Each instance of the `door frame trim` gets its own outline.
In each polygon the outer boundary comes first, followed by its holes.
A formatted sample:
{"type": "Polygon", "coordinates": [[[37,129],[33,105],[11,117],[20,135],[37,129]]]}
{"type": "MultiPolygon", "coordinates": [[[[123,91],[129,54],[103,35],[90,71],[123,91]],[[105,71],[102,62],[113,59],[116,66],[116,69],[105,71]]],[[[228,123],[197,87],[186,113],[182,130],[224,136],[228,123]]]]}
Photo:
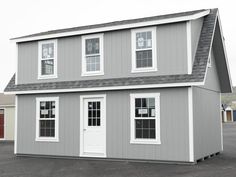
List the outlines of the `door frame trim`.
{"type": "Polygon", "coordinates": [[[80,98],[80,153],[79,153],[81,157],[100,157],[102,158],[107,157],[106,154],[106,94],[100,94],[98,95],[81,95],[80,98]],[[84,135],[83,137],[84,130],[83,132],[84,126],[83,128],[84,122],[84,100],[87,99],[95,99],[98,98],[102,98],[104,103],[103,106],[102,111],[103,109],[103,113],[104,119],[103,117],[104,131],[104,148],[104,152],[103,154],[97,153],[84,153],[84,135]]]}

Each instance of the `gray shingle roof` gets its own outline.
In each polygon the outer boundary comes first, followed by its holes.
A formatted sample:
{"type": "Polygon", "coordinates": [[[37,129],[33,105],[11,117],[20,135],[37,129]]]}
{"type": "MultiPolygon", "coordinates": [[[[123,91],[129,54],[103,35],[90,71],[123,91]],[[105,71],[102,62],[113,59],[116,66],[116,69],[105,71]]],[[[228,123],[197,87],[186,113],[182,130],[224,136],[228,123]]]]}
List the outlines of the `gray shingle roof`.
{"type": "Polygon", "coordinates": [[[175,13],[171,14],[163,15],[148,17],[135,19],[125,20],[112,22],[99,24],[85,26],[81,26],[77,27],[69,28],[54,30],[43,32],[33,34],[19,37],[11,39],[19,39],[29,37],[34,37],[38,36],[54,34],[68,32],[78,31],[91,29],[96,28],[106,27],[122,25],[135,23],[142,22],[150,21],[159,20],[170,18],[180,17],[185,16],[192,15],[196,14],[200,12],[206,11],[205,9],[201,9],[201,10],[190,11],[186,12],[175,13]]]}
{"type": "Polygon", "coordinates": [[[155,84],[186,83],[199,82],[203,82],[205,75],[210,50],[214,32],[216,20],[217,9],[211,9],[210,14],[204,17],[203,25],[198,45],[193,66],[192,70],[192,74],[168,75],[145,77],[129,77],[125,78],[105,79],[90,80],[80,81],[75,81],[53,82],[45,83],[23,84],[15,85],[15,74],[5,89],[5,92],[20,91],[48,90],[63,89],[89,88],[102,87],[122,86],[145,85],[155,84]]]}

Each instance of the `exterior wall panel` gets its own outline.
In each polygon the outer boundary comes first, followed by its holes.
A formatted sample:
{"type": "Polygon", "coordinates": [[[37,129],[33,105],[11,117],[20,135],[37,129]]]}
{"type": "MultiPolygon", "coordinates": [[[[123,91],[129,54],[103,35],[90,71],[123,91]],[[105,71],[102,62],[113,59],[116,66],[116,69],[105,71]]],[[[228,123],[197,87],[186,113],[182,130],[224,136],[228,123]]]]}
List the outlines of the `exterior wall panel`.
{"type": "Polygon", "coordinates": [[[217,152],[221,151],[221,126],[220,97],[220,93],[198,87],[194,87],[193,90],[193,113],[194,135],[194,159],[197,160],[204,157],[217,152]]]}
{"type": "MultiPolygon", "coordinates": [[[[156,160],[184,161],[188,161],[189,157],[188,116],[188,110],[186,109],[188,104],[188,92],[187,88],[177,88],[173,89],[156,89],[125,91],[119,91],[99,92],[99,94],[106,94],[107,109],[106,110],[107,154],[107,158],[143,159],[156,160]],[[130,144],[130,93],[148,93],[151,92],[160,92],[161,134],[161,145],[135,144],[130,144]]],[[[98,92],[88,92],[83,94],[77,93],[55,94],[35,95],[19,95],[18,102],[18,131],[18,139],[17,154],[24,154],[55,155],[64,156],[79,156],[79,147],[80,138],[79,134],[80,126],[80,111],[80,95],[85,95],[98,94],[98,92]],[[36,97],[40,97],[42,96],[59,96],[59,142],[35,142],[36,120],[36,97]]]]}
{"type": "Polygon", "coordinates": [[[192,49],[192,62],[193,60],[192,64],[194,63],[195,55],[197,50],[199,38],[200,38],[201,31],[203,23],[203,18],[199,18],[201,19],[193,20],[191,22],[191,33],[192,49]]]}
{"type": "Polygon", "coordinates": [[[5,110],[5,122],[6,120],[5,124],[6,122],[5,126],[6,124],[5,129],[6,129],[5,132],[6,133],[5,136],[5,140],[12,140],[10,141],[14,140],[14,130],[15,114],[15,107],[6,107],[5,110]]]}
{"type": "Polygon", "coordinates": [[[211,51],[211,67],[208,67],[207,72],[205,83],[204,88],[219,92],[221,91],[219,79],[217,70],[216,63],[213,51],[213,48],[211,51]]]}
{"type": "Polygon", "coordinates": [[[36,41],[32,42],[20,43],[18,47],[18,64],[19,62],[18,71],[18,84],[29,83],[49,82],[56,81],[64,81],[98,79],[110,78],[127,77],[162,75],[181,74],[187,74],[187,48],[186,23],[182,22],[183,23],[178,23],[162,25],[157,26],[157,35],[156,33],[157,41],[157,65],[158,71],[154,72],[140,73],[131,73],[131,30],[123,30],[104,33],[104,70],[105,74],[102,76],[93,76],[81,77],[81,36],[67,37],[58,39],[58,78],[54,79],[37,79],[38,61],[38,42],[36,41]]]}

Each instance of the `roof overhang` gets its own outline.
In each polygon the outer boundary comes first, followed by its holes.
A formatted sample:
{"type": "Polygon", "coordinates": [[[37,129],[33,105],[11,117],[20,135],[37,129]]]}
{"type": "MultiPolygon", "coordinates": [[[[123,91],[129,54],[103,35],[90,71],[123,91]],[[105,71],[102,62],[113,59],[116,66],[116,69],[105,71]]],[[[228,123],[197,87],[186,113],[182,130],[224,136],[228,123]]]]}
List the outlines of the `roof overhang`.
{"type": "Polygon", "coordinates": [[[119,25],[103,27],[93,28],[84,30],[80,30],[68,32],[55,33],[55,34],[42,35],[31,37],[25,37],[12,39],[12,41],[17,43],[22,42],[33,41],[38,40],[42,40],[47,39],[64,37],[71,36],[88,34],[95,33],[103,32],[108,31],[120,30],[124,29],[137,28],[146,26],[150,26],[164,24],[170,23],[181,22],[185,21],[194,20],[205,16],[209,14],[210,12],[210,10],[204,10],[206,11],[199,12],[195,14],[185,16],[169,18],[162,19],[150,21],[134,23],[119,25]]]}
{"type": "Polygon", "coordinates": [[[82,92],[101,91],[105,91],[124,90],[131,90],[142,89],[161,88],[167,88],[165,87],[171,88],[182,87],[199,86],[203,86],[204,84],[204,82],[191,82],[187,83],[177,83],[159,84],[140,85],[118,86],[102,87],[83,88],[62,89],[58,89],[42,90],[35,90],[17,91],[5,91],[4,94],[26,94],[35,94],[52,93],[59,93],[78,92],[82,92]]]}

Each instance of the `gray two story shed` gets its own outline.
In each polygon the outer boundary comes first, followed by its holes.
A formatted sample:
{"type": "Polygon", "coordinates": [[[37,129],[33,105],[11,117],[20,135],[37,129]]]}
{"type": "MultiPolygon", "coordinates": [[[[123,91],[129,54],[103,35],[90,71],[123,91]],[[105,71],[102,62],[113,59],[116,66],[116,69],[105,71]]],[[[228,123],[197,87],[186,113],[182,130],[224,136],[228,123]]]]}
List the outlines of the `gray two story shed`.
{"type": "Polygon", "coordinates": [[[232,91],[229,71],[218,9],[201,10],[129,20],[44,32],[12,39],[16,43],[17,71],[5,89],[5,93],[16,93],[16,124],[15,155],[38,155],[119,159],[149,160],[193,163],[202,158],[223,151],[221,115],[220,108],[220,94],[232,91]]]}

